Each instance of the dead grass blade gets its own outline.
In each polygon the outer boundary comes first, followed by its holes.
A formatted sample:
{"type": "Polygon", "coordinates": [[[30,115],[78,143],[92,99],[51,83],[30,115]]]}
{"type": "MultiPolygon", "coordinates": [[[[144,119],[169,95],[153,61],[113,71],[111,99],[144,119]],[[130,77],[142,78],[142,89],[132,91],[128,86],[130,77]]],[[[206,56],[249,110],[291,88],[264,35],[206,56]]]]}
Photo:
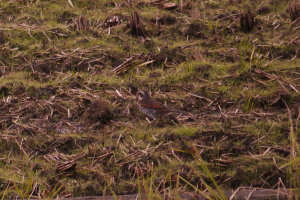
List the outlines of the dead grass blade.
{"type": "Polygon", "coordinates": [[[133,12],[135,13],[131,13],[130,22],[130,26],[131,34],[136,37],[140,36],[145,37],[146,37],[146,32],[142,21],[140,15],[140,11],[136,10],[136,11],[133,12]]]}
{"type": "Polygon", "coordinates": [[[293,5],[289,5],[288,10],[288,11],[290,15],[291,21],[294,22],[294,21],[299,19],[300,17],[300,8],[299,4],[295,4],[293,5]]]}
{"type": "Polygon", "coordinates": [[[74,20],[74,28],[78,31],[82,31],[89,30],[89,24],[87,18],[86,19],[85,15],[81,15],[81,16],[74,20]]]}
{"type": "Polygon", "coordinates": [[[252,14],[248,5],[246,5],[247,11],[243,13],[240,12],[239,16],[240,20],[240,25],[242,30],[246,32],[250,32],[251,31],[253,27],[255,22],[254,23],[254,18],[252,14]]]}

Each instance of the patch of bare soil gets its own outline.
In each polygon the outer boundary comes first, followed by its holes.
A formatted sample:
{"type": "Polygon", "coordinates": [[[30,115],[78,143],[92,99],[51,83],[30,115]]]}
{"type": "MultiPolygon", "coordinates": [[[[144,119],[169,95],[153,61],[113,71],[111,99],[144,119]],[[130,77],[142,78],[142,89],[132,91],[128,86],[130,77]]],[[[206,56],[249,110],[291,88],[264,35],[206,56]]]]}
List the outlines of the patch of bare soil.
{"type": "Polygon", "coordinates": [[[83,121],[88,124],[94,124],[98,122],[99,122],[104,125],[108,123],[111,119],[112,120],[114,115],[111,109],[109,108],[108,103],[109,102],[103,101],[94,101],[96,102],[91,102],[90,107],[88,107],[85,111],[82,116],[83,121]]]}

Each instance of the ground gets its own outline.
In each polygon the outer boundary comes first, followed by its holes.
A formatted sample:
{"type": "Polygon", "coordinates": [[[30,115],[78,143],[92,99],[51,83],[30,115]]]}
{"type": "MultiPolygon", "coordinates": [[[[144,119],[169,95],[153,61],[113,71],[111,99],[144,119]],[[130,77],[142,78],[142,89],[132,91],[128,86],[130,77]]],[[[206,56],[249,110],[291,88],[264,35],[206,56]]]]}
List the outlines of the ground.
{"type": "Polygon", "coordinates": [[[31,196],[42,198],[60,196],[84,196],[145,193],[158,195],[164,191],[180,192],[217,188],[233,190],[239,187],[278,188],[299,186],[299,169],[296,160],[300,153],[298,143],[300,109],[299,52],[300,6],[286,0],[248,1],[232,0],[200,1],[106,1],[70,0],[59,1],[53,0],[5,0],[0,2],[0,131],[0,196],[7,198],[19,196],[27,199],[31,196]],[[181,113],[166,116],[160,121],[149,123],[136,105],[136,92],[140,89],[147,89],[156,100],[181,113]]]}

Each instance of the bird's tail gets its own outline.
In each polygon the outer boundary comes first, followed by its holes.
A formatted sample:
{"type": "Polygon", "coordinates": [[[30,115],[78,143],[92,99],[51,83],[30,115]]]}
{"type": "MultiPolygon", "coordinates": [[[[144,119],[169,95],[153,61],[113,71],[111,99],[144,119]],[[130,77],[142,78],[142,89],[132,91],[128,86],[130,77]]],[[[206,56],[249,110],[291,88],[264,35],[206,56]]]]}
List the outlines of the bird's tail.
{"type": "Polygon", "coordinates": [[[181,111],[171,109],[168,111],[172,112],[181,113],[181,111]]]}

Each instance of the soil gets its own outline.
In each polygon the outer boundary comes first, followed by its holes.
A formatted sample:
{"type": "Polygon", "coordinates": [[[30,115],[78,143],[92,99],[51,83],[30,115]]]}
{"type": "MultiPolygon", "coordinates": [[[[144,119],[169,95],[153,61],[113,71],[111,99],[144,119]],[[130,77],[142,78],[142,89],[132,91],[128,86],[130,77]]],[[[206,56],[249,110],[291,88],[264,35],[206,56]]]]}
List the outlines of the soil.
{"type": "Polygon", "coordinates": [[[37,198],[75,197],[101,195],[118,195],[143,193],[159,195],[170,190],[174,193],[194,191],[195,186],[201,191],[213,189],[234,190],[242,186],[268,189],[299,186],[299,175],[296,164],[283,166],[296,157],[298,148],[300,87],[299,82],[299,22],[297,15],[298,5],[279,1],[261,3],[254,1],[204,2],[188,1],[179,6],[176,2],[155,1],[147,2],[125,1],[121,3],[79,0],[75,1],[11,1],[0,1],[0,147],[0,195],[6,199],[32,195],[37,198]],[[152,97],[167,107],[178,111],[155,121],[141,113],[136,103],[140,89],[148,90],[152,97]]]}

